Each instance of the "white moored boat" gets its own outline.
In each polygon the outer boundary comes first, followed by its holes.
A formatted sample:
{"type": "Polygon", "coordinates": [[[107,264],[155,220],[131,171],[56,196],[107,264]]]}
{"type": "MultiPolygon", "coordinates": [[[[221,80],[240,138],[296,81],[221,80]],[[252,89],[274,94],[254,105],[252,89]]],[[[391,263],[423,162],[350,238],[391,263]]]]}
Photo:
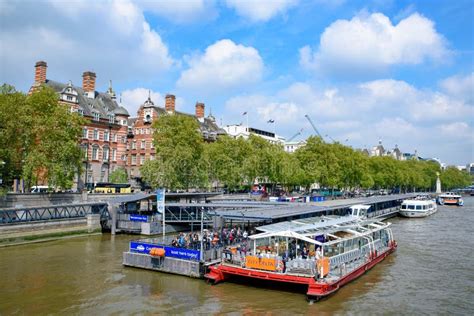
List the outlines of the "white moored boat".
{"type": "Polygon", "coordinates": [[[401,205],[399,212],[399,214],[405,217],[416,217],[416,218],[429,216],[437,211],[437,206],[434,200],[428,199],[410,199],[408,200],[404,200],[401,205]]]}
{"type": "Polygon", "coordinates": [[[454,205],[463,206],[463,200],[461,196],[461,195],[456,194],[453,192],[447,192],[443,194],[440,194],[438,197],[438,203],[441,205],[454,205]]]}

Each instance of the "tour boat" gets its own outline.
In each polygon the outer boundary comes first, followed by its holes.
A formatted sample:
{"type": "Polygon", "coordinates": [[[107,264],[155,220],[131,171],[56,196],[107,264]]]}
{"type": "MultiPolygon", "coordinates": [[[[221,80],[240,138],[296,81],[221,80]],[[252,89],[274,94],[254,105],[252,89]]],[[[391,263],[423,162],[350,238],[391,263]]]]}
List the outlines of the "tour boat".
{"type": "Polygon", "coordinates": [[[437,200],[440,205],[454,205],[463,206],[464,202],[461,196],[461,195],[456,194],[453,192],[447,192],[443,194],[441,194],[439,195],[437,200]]]}
{"type": "Polygon", "coordinates": [[[396,244],[389,224],[372,219],[362,219],[357,216],[348,216],[324,216],[308,219],[272,224],[257,228],[264,232],[249,236],[249,242],[246,247],[235,248],[223,253],[221,263],[211,266],[205,278],[214,284],[234,278],[261,280],[277,282],[284,284],[298,284],[308,289],[306,293],[309,300],[318,300],[335,292],[342,286],[362,275],[368,270],[380,262],[397,248],[396,244]]]}
{"type": "Polygon", "coordinates": [[[399,214],[405,217],[416,217],[416,218],[429,216],[437,211],[437,206],[434,200],[430,199],[409,199],[403,201],[400,207],[399,214]]]}

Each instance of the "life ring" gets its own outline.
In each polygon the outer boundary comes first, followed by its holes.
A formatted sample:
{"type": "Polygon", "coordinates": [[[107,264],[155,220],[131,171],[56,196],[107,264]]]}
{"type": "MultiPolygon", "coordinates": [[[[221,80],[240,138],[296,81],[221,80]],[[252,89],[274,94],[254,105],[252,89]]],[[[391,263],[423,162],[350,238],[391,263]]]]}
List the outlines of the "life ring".
{"type": "Polygon", "coordinates": [[[165,250],[162,248],[151,248],[150,252],[149,254],[154,257],[164,257],[165,255],[165,250]]]}

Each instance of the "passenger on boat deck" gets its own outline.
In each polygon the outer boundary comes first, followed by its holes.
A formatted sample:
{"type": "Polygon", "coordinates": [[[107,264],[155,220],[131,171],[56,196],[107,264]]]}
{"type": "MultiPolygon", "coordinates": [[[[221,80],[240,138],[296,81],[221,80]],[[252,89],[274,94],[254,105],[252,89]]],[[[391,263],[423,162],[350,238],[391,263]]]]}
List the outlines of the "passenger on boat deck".
{"type": "Polygon", "coordinates": [[[308,250],[306,246],[305,246],[302,251],[301,254],[302,259],[307,259],[308,257],[308,250]]]}
{"type": "Polygon", "coordinates": [[[317,247],[316,252],[316,260],[318,260],[322,258],[321,248],[319,247],[317,247]]]}

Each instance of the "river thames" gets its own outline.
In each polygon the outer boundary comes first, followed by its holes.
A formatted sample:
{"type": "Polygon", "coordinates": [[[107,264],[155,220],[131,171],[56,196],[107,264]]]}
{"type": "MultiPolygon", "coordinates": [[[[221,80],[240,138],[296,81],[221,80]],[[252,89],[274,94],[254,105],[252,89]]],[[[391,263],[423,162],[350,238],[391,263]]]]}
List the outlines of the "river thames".
{"type": "Polygon", "coordinates": [[[0,248],[0,290],[0,315],[21,314],[35,315],[48,314],[77,314],[81,315],[114,314],[217,314],[248,315],[265,313],[271,315],[364,314],[443,314],[474,315],[474,197],[465,197],[465,207],[441,206],[436,214],[424,219],[392,218],[393,231],[398,244],[397,251],[360,278],[345,286],[329,298],[313,304],[308,303],[304,292],[294,292],[229,283],[212,286],[201,280],[126,267],[121,264],[122,252],[128,249],[128,241],[135,237],[120,235],[114,237],[108,234],[20,246],[0,248]]]}

